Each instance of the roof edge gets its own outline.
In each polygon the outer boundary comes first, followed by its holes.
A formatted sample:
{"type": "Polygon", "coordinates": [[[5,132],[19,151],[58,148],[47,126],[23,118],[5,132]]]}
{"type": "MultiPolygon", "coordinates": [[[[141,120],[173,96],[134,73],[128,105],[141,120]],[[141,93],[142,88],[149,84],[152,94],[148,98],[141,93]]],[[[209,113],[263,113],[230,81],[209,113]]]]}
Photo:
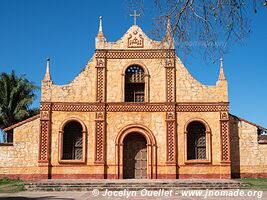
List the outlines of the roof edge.
{"type": "Polygon", "coordinates": [[[257,124],[251,122],[242,118],[237,116],[230,113],[229,114],[233,117],[239,119],[241,121],[243,121],[251,125],[255,126],[260,129],[262,129],[266,131],[267,131],[267,128],[265,128],[257,124]]]}
{"type": "Polygon", "coordinates": [[[38,114],[34,116],[29,118],[17,123],[3,129],[4,132],[11,130],[20,126],[27,123],[39,118],[40,118],[40,114],[38,114]]]}

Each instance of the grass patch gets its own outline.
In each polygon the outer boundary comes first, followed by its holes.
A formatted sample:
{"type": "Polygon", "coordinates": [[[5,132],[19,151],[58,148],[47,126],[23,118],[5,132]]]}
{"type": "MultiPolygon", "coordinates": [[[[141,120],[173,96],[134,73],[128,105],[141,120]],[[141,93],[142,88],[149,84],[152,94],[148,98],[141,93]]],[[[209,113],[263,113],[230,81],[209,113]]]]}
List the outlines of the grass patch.
{"type": "Polygon", "coordinates": [[[18,179],[13,179],[4,178],[0,179],[0,193],[8,193],[19,192],[24,190],[24,185],[22,181],[18,179]]]}
{"type": "Polygon", "coordinates": [[[246,185],[245,188],[250,189],[255,189],[260,190],[267,191],[267,178],[243,178],[241,179],[242,183],[246,185]]]}

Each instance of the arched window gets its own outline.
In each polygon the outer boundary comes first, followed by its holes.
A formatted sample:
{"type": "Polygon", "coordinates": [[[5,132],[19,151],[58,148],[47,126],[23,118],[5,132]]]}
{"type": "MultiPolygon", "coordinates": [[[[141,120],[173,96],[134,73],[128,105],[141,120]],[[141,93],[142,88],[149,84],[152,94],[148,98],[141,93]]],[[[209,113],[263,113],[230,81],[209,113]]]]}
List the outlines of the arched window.
{"type": "Polygon", "coordinates": [[[132,65],[128,67],[125,72],[125,102],[144,102],[145,100],[145,79],[144,72],[143,68],[137,65],[132,65]]]}
{"type": "Polygon", "coordinates": [[[63,142],[62,153],[62,160],[82,160],[83,158],[83,134],[82,130],[83,130],[82,126],[79,122],[75,121],[69,121],[64,127],[63,133],[63,137],[62,142],[63,142]]]}
{"type": "Polygon", "coordinates": [[[205,160],[207,159],[206,154],[206,130],[205,125],[198,121],[192,121],[194,122],[190,122],[187,127],[187,160],[205,160]]]}

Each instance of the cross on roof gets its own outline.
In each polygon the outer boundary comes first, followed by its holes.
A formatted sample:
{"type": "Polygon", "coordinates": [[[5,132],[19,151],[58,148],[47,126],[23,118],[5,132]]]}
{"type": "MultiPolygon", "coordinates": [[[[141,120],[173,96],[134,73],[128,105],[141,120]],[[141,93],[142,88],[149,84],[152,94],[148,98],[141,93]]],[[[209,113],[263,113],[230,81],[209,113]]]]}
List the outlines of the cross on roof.
{"type": "Polygon", "coordinates": [[[134,17],[134,25],[136,25],[136,17],[140,17],[140,14],[138,14],[137,15],[136,10],[134,10],[134,14],[131,14],[129,15],[134,17]]]}

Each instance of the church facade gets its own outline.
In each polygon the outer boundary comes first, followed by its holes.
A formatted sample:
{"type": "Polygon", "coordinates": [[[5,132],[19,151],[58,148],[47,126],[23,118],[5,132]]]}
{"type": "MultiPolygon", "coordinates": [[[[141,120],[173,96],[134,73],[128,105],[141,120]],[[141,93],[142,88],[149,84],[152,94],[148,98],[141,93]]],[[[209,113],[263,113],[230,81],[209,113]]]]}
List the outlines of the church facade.
{"type": "Polygon", "coordinates": [[[229,114],[228,83],[225,77],[221,59],[219,78],[214,86],[206,86],[197,81],[188,71],[176,54],[171,27],[169,23],[163,41],[154,41],[147,36],[138,25],[134,25],[116,42],[107,42],[102,29],[102,19],[100,19],[99,31],[96,40],[96,49],[94,55],[76,78],[70,83],[66,85],[54,85],[50,75],[50,63],[48,59],[46,72],[42,85],[40,108],[40,115],[36,116],[5,129],[6,133],[13,131],[13,142],[5,145],[0,145],[0,176],[17,177],[24,179],[44,179],[55,178],[78,179],[82,178],[103,179],[166,179],[189,178],[211,178],[226,179],[236,176],[267,176],[267,161],[264,155],[267,151],[264,138],[262,143],[258,142],[259,130],[267,131],[265,129],[229,114]],[[246,148],[246,141],[254,150],[253,154],[246,148]],[[260,159],[258,163],[253,162],[255,156],[260,159]],[[239,134],[249,134],[242,138],[239,134]],[[247,155],[252,162],[247,162],[247,155]],[[248,131],[243,131],[245,125],[248,131]],[[234,148],[238,148],[239,155],[234,148]]]}

